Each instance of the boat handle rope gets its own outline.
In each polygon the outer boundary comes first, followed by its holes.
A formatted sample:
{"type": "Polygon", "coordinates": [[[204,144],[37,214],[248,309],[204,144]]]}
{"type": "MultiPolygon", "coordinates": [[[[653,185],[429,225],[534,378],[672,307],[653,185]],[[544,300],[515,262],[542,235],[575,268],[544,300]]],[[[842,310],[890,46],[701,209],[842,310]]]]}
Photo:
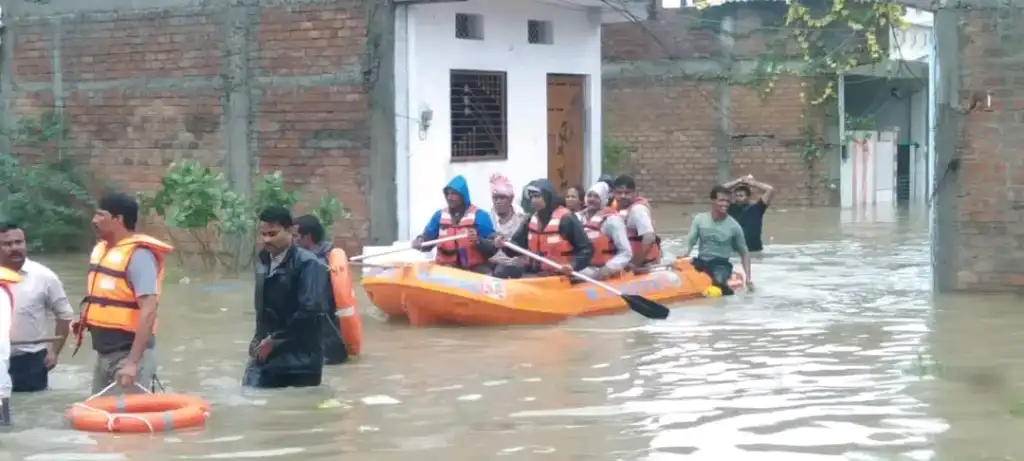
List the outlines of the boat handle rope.
{"type": "MultiPolygon", "coordinates": [[[[143,422],[146,426],[150,433],[155,433],[154,428],[150,422],[144,418],[130,413],[122,413],[116,414],[88,405],[87,402],[102,396],[119,383],[115,381],[97,393],[89,397],[82,402],[74,403],[73,406],[82,408],[103,414],[107,419],[107,430],[114,433],[114,424],[120,418],[124,418],[135,419],[143,422]]],[[[147,394],[153,393],[137,382],[133,384],[147,394]]]]}

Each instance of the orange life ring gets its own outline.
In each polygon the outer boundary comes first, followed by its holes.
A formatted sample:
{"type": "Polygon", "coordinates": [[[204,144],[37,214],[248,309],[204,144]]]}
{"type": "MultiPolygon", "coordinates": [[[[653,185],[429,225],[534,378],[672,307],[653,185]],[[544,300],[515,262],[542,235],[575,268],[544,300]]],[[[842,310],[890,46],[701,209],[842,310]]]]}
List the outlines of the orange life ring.
{"type": "Polygon", "coordinates": [[[335,313],[338,319],[343,341],[350,356],[357,356],[361,353],[362,333],[362,326],[358,311],[346,252],[339,248],[333,248],[328,255],[328,265],[330,269],[330,277],[336,309],[335,313]]]}
{"type": "Polygon", "coordinates": [[[209,414],[210,404],[201,398],[178,394],[162,393],[160,394],[134,394],[98,397],[74,404],[66,413],[66,417],[73,429],[90,432],[141,433],[162,432],[204,425],[209,414]]]}

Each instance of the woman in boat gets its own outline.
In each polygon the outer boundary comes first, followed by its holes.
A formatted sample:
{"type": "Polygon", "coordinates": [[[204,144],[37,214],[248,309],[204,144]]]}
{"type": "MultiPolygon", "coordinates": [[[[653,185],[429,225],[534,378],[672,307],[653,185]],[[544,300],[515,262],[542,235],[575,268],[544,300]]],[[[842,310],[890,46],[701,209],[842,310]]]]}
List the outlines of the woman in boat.
{"type": "MultiPolygon", "coordinates": [[[[533,212],[513,236],[507,239],[518,246],[545,257],[561,265],[560,270],[531,261],[526,268],[526,276],[570,275],[572,271],[581,271],[590,265],[593,253],[591,244],[578,218],[560,203],[552,183],[546,179],[539,179],[530,183],[526,189],[533,212]]],[[[506,269],[508,266],[495,267],[495,277],[515,278],[518,271],[506,269]]],[[[498,235],[494,242],[496,247],[502,248],[506,239],[498,235]]],[[[517,255],[513,250],[504,249],[505,254],[511,256],[517,255]]]]}
{"type": "Polygon", "coordinates": [[[596,182],[587,192],[585,196],[586,207],[580,214],[582,223],[593,247],[593,257],[590,266],[582,271],[585,275],[598,279],[606,279],[619,274],[627,267],[632,257],[632,251],[624,221],[618,214],[617,210],[607,205],[610,193],[608,184],[604,182],[596,182]]]}
{"type": "Polygon", "coordinates": [[[565,205],[568,209],[579,217],[581,212],[585,208],[584,199],[585,191],[581,185],[575,185],[568,188],[565,193],[565,205]]]}
{"type": "MultiPolygon", "coordinates": [[[[495,226],[495,233],[506,238],[511,237],[522,224],[525,217],[523,213],[517,211],[513,205],[515,196],[513,187],[509,179],[501,173],[494,173],[490,179],[491,191],[493,206],[490,212],[491,219],[495,226]]],[[[489,260],[496,265],[506,265],[520,267],[525,267],[525,262],[522,257],[511,257],[501,252],[497,252],[489,260]]]]}
{"type": "Polygon", "coordinates": [[[411,247],[428,252],[433,246],[422,246],[423,242],[451,236],[466,235],[466,237],[438,244],[435,264],[459,268],[480,273],[488,273],[491,269],[488,260],[496,251],[493,245],[494,226],[489,213],[474,206],[471,201],[467,182],[463,176],[459,175],[451,180],[443,190],[447,203],[446,207],[436,212],[426,226],[422,234],[414,239],[411,247]]]}

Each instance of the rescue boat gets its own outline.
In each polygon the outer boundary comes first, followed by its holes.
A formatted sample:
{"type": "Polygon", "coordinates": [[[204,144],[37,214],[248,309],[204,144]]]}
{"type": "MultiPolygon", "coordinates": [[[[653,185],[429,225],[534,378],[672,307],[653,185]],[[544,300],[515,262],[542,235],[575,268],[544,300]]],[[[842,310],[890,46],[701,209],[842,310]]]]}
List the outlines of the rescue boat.
{"type": "MultiPolygon", "coordinates": [[[[572,317],[605,315],[624,312],[629,308],[620,296],[590,283],[570,283],[569,278],[560,276],[506,280],[422,261],[375,269],[371,272],[365,272],[361,283],[373,304],[391,318],[407,317],[413,326],[446,324],[469,325],[516,325],[557,323],[572,317]]],[[[680,259],[671,264],[638,274],[629,273],[603,282],[627,294],[638,294],[656,302],[669,303],[701,298],[711,285],[710,277],[693,268],[688,259],[680,259]]],[[[734,273],[729,285],[736,291],[744,286],[742,274],[734,273]]]]}

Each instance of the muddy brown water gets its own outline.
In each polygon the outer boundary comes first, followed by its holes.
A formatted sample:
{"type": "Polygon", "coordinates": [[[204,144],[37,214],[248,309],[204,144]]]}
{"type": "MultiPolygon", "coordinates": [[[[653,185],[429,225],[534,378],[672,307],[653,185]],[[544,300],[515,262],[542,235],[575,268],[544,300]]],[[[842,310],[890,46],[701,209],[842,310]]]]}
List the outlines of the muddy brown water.
{"type": "MultiPolygon", "coordinates": [[[[942,459],[958,461],[1024,459],[1019,413],[1024,415],[1024,342],[1019,339],[1024,323],[1020,299],[989,296],[932,298],[930,294],[927,219],[904,212],[893,222],[842,223],[838,209],[771,210],[766,221],[767,252],[753,269],[759,291],[727,299],[701,300],[676,310],[668,321],[652,322],[633,315],[577,320],[549,327],[415,329],[366,318],[365,356],[352,364],[328,368],[324,386],[315,390],[245,391],[238,386],[254,321],[248,281],[204,282],[197,276],[189,284],[167,285],[161,307],[159,334],[160,380],[171,390],[202,395],[215,406],[204,430],[147,436],[116,436],[67,430],[61,416],[69,404],[88,396],[92,355],[87,346],[73,359],[68,351],[52,375],[50,392],[13,397],[16,428],[0,435],[0,460],[148,460],[206,459],[353,460],[403,460],[427,457],[450,460],[840,460],[942,459]],[[342,406],[318,408],[327,399],[338,399],[342,406]]],[[[73,298],[82,295],[85,255],[80,260],[40,258],[60,273],[73,298]]],[[[667,246],[678,251],[688,220],[680,209],[658,209],[658,225],[672,231],[667,246]]]]}

